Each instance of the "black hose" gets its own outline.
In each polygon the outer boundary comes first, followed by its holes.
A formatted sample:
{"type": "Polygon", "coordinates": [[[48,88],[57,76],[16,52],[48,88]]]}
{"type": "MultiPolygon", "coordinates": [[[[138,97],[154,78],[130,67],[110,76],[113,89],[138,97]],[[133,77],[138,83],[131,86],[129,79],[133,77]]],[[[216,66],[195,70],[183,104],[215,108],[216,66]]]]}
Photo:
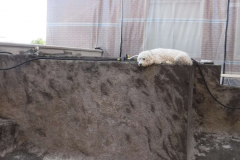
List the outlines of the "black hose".
{"type": "MultiPolygon", "coordinates": [[[[227,15],[226,24],[225,35],[224,50],[224,59],[223,70],[223,74],[225,74],[226,62],[227,48],[227,39],[228,31],[229,17],[230,4],[230,0],[228,0],[228,3],[227,8],[228,6],[227,11],[227,15]]],[[[224,83],[224,76],[222,79],[222,86],[224,83]]]]}
{"type": "Polygon", "coordinates": [[[122,13],[121,17],[122,15],[121,20],[121,29],[120,33],[121,31],[120,36],[120,56],[119,54],[120,58],[122,55],[122,51],[123,37],[123,32],[122,34],[123,30],[123,3],[124,5],[123,0],[122,1],[122,13]]]}
{"type": "Polygon", "coordinates": [[[21,63],[11,67],[5,68],[0,68],[0,71],[9,70],[16,68],[22,65],[32,61],[41,60],[75,60],[90,61],[119,61],[119,59],[115,58],[104,58],[106,59],[102,58],[68,58],[64,57],[66,58],[62,57],[37,57],[39,58],[34,58],[21,63]]]}
{"type": "Polygon", "coordinates": [[[0,52],[0,54],[7,54],[12,55],[12,53],[10,52],[0,52]]]}

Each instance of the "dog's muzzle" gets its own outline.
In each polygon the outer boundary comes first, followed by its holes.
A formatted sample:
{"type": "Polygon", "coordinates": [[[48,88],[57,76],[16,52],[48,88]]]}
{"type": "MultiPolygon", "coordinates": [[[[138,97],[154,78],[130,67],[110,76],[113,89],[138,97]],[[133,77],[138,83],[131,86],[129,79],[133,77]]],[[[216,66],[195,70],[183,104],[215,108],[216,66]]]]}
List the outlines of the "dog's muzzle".
{"type": "Polygon", "coordinates": [[[137,64],[141,67],[142,67],[142,64],[141,63],[137,64]]]}

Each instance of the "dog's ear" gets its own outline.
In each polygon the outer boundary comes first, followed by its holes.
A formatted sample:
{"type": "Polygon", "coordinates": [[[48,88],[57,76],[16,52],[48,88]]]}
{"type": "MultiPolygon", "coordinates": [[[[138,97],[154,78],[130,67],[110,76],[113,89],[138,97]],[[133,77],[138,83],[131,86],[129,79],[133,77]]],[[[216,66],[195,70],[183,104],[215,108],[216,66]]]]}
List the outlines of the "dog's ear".
{"type": "Polygon", "coordinates": [[[154,63],[154,57],[152,53],[150,53],[149,56],[149,63],[152,64],[154,63]]]}
{"type": "Polygon", "coordinates": [[[154,63],[154,60],[152,59],[150,59],[149,63],[152,64],[154,63]]]}

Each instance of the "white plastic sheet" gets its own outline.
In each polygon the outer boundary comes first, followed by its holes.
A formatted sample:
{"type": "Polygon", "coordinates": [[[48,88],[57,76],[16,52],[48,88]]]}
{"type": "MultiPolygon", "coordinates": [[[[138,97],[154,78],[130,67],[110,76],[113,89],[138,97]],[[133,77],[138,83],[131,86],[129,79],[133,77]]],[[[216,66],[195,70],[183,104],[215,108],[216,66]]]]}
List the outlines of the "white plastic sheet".
{"type": "Polygon", "coordinates": [[[69,0],[48,0],[47,27],[47,44],[50,45],[62,46],[73,47],[88,48],[92,49],[98,47],[104,50],[105,56],[119,56],[120,48],[121,23],[122,15],[122,0],[69,0]]]}
{"type": "Polygon", "coordinates": [[[151,0],[93,0],[89,1],[79,0],[73,0],[69,1],[65,0],[56,1],[52,0],[48,0],[47,43],[51,45],[63,45],[71,47],[77,47],[90,48],[101,47],[105,52],[105,56],[119,56],[121,44],[121,35],[122,37],[122,55],[127,54],[134,55],[144,50],[162,47],[163,48],[170,48],[182,50],[188,52],[192,58],[222,60],[225,35],[227,1],[211,0],[151,0]]]}

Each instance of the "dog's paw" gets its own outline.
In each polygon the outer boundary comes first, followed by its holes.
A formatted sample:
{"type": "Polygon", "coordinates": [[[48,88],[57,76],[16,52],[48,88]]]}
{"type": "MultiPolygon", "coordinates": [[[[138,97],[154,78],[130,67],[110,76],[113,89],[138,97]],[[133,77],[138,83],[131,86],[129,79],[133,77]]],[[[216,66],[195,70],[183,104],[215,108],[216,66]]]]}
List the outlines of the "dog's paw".
{"type": "Polygon", "coordinates": [[[166,61],[166,64],[172,64],[174,63],[170,61],[166,61]]]}

